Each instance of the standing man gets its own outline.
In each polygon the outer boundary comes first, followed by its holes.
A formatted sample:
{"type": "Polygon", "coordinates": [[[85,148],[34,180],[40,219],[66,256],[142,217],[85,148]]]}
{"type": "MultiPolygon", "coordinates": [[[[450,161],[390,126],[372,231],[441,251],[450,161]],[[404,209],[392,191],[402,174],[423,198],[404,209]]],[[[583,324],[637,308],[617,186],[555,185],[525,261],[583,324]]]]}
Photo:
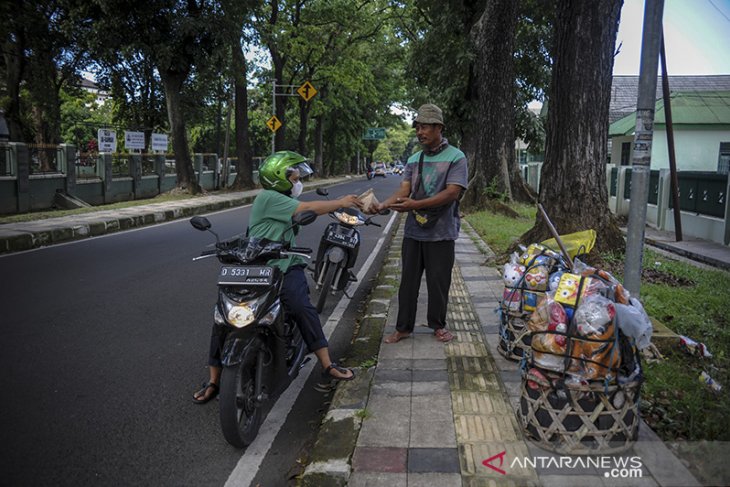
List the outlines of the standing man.
{"type": "Polygon", "coordinates": [[[395,332],[386,337],[385,343],[395,343],[410,336],[415,326],[417,303],[422,275],[425,269],[428,294],[427,323],[439,341],[448,343],[455,337],[446,327],[446,315],[451,276],[455,256],[454,249],[460,228],[459,205],[458,200],[467,186],[467,162],[464,153],[449,144],[443,136],[444,124],[441,109],[434,104],[425,104],[420,107],[413,123],[422,150],[409,158],[405,167],[401,184],[398,190],[381,204],[379,209],[389,208],[401,212],[407,212],[402,249],[402,269],[399,293],[399,309],[395,332]]]}

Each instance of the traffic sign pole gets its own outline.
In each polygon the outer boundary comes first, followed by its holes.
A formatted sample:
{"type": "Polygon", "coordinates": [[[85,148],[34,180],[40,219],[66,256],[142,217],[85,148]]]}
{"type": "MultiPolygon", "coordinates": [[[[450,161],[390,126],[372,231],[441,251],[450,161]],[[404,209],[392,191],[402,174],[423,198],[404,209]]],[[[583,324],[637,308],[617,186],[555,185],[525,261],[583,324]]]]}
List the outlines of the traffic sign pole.
{"type": "Polygon", "coordinates": [[[275,146],[275,133],[283,124],[276,116],[276,96],[299,96],[307,102],[319,92],[316,89],[309,81],[305,81],[302,85],[286,85],[276,84],[275,80],[272,87],[272,110],[275,114],[267,121],[267,125],[272,131],[271,153],[274,153],[276,149],[275,146]],[[293,91],[296,89],[296,93],[277,93],[277,87],[293,91]]]}

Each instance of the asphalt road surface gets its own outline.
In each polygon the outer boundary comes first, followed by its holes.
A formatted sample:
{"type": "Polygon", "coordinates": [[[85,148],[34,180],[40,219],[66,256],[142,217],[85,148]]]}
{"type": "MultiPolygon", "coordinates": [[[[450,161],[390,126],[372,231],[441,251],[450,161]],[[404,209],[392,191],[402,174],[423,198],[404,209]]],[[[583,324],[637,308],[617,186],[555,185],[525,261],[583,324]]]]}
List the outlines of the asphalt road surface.
{"type": "MultiPolygon", "coordinates": [[[[329,396],[313,389],[320,370],[317,366],[293,404],[279,430],[272,431],[268,418],[260,432],[274,438],[261,459],[251,462],[250,452],[233,448],[225,442],[220,431],[217,400],[203,406],[192,404],[191,394],[207,376],[206,363],[218,265],[215,259],[191,262],[212,240],[212,235],[195,230],[184,220],[1,257],[0,326],[0,357],[3,398],[0,446],[0,485],[225,485],[238,465],[260,465],[250,485],[283,486],[296,471],[296,462],[314,438],[329,396]]],[[[355,316],[382,259],[375,259],[353,300],[349,304],[329,342],[334,358],[346,353],[355,316]]],[[[356,181],[330,188],[330,195],[359,194],[371,186],[382,200],[398,187],[400,176],[356,181]]],[[[222,238],[243,232],[248,218],[249,206],[207,215],[222,238]]],[[[329,217],[323,216],[300,232],[297,244],[315,249],[329,217]]],[[[384,230],[371,226],[361,227],[362,241],[356,275],[384,230]]],[[[341,296],[330,297],[322,316],[324,323],[341,296]]],[[[384,227],[390,216],[375,217],[384,227]]],[[[308,192],[301,199],[320,198],[308,192]]]]}

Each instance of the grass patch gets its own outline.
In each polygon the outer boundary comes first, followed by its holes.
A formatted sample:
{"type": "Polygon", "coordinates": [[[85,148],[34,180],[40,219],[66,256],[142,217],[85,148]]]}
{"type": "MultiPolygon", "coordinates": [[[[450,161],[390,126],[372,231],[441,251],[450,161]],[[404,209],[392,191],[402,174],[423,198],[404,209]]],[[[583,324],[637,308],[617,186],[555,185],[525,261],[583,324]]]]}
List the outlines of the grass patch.
{"type": "Polygon", "coordinates": [[[164,193],[153,198],[121,202],[84,208],[71,209],[65,210],[47,210],[27,213],[14,215],[9,215],[0,217],[0,224],[16,223],[68,216],[97,212],[107,210],[121,209],[150,204],[170,202],[188,199],[197,197],[192,195],[184,193],[164,193]]]}
{"type": "Polygon", "coordinates": [[[521,235],[532,227],[534,223],[537,209],[533,206],[529,205],[514,204],[512,208],[520,215],[518,219],[513,219],[500,214],[493,213],[488,211],[477,212],[466,215],[466,219],[479,235],[498,256],[505,255],[507,250],[521,235]]]}
{"type": "MultiPolygon", "coordinates": [[[[645,382],[642,391],[641,411],[644,418],[663,440],[707,440],[730,441],[730,327],[728,290],[730,286],[730,273],[709,270],[645,249],[642,272],[641,299],[647,312],[675,332],[706,344],[713,357],[708,359],[692,356],[680,349],[678,343],[666,342],[659,347],[666,360],[644,364],[645,382]],[[718,395],[714,393],[698,379],[703,370],[724,388],[718,395]]],[[[498,264],[507,260],[506,249],[534,224],[534,207],[514,205],[521,217],[515,219],[489,212],[480,212],[467,215],[467,220],[501,259],[498,264]]],[[[621,281],[623,273],[624,256],[620,254],[603,254],[602,258],[606,269],[621,281]]]]}

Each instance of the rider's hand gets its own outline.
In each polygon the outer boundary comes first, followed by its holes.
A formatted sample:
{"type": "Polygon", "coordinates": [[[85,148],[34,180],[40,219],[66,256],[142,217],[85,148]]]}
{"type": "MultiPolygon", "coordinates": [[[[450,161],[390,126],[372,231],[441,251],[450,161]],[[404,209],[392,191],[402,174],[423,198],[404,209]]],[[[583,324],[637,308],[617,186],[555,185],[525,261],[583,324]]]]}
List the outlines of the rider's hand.
{"type": "Polygon", "coordinates": [[[357,196],[353,195],[348,195],[339,199],[338,202],[341,207],[356,207],[361,210],[363,206],[361,201],[359,200],[357,196]]]}

